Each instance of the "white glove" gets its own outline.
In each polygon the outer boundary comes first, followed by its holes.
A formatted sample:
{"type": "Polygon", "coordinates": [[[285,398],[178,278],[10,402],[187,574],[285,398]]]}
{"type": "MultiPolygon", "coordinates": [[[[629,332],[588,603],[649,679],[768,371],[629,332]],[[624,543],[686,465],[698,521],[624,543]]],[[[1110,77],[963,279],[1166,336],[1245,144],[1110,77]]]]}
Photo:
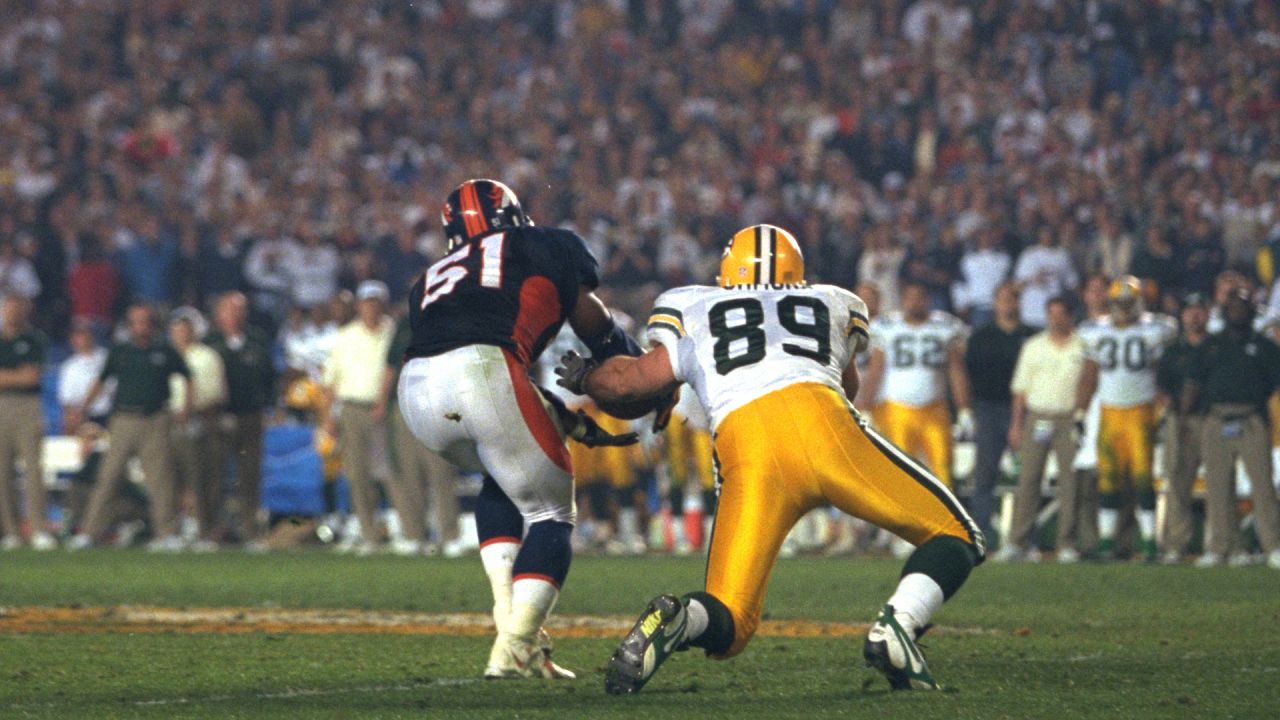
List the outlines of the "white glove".
{"type": "Polygon", "coordinates": [[[974,437],[975,429],[975,424],[971,408],[961,408],[957,414],[954,432],[955,439],[960,440],[969,440],[974,437]]]}

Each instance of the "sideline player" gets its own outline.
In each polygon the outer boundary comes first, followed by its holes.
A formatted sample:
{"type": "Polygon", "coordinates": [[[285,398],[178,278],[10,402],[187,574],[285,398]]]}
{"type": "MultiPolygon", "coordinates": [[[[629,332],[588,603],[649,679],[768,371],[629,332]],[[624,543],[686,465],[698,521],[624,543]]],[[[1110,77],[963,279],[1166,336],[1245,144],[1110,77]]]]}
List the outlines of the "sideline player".
{"type": "Polygon", "coordinates": [[[494,619],[498,634],[484,674],[492,678],[517,677],[573,678],[573,674],[550,661],[549,641],[541,628],[557,599],[570,565],[572,528],[576,518],[571,460],[564,441],[567,434],[589,444],[635,443],[636,436],[610,436],[580,413],[573,413],[530,381],[529,369],[566,320],[596,359],[622,353],[639,355],[639,347],[618,327],[593,291],[599,284],[598,265],[579,236],[566,230],[535,227],[508,186],[491,179],[465,181],[448,196],[442,216],[449,254],[426,270],[410,291],[411,340],[399,384],[400,409],[415,438],[464,471],[487,474],[475,509],[482,561],[494,595],[494,619]]]}
{"type": "Polygon", "coordinates": [[[958,410],[957,418],[962,434],[972,434],[973,426],[968,379],[963,362],[966,329],[959,319],[945,312],[930,310],[927,288],[917,283],[907,283],[901,290],[901,310],[878,318],[871,324],[870,359],[866,374],[866,398],[883,397],[875,416],[878,429],[895,445],[915,457],[924,459],[935,476],[948,486],[952,487],[952,421],[947,405],[947,384],[958,410]]]}
{"type": "Polygon", "coordinates": [[[1099,509],[1098,516],[1098,558],[1108,559],[1113,555],[1122,494],[1131,489],[1136,495],[1142,556],[1148,561],[1155,560],[1155,495],[1152,471],[1156,422],[1157,368],[1164,349],[1177,335],[1177,327],[1170,317],[1144,312],[1141,299],[1142,287],[1137,277],[1126,276],[1113,280],[1109,291],[1110,313],[1098,322],[1081,327],[1079,331],[1086,345],[1085,369],[1080,379],[1075,410],[1077,421],[1082,420],[1096,391],[1101,407],[1098,436],[1099,509]]]}
{"type": "Polygon", "coordinates": [[[606,691],[614,694],[638,692],[673,651],[690,646],[703,648],[711,657],[728,658],[742,651],[758,627],[767,580],[784,539],[799,517],[826,502],[895,533],[918,546],[906,562],[900,582],[865,639],[863,657],[897,689],[938,688],[915,641],[942,603],[957,591],[984,554],[984,537],[946,486],[869,427],[849,404],[859,387],[854,355],[867,347],[865,304],[855,295],[832,285],[806,285],[800,248],[791,233],[770,225],[756,225],[735,233],[723,255],[717,287],[691,286],[668,291],[657,299],[647,326],[654,349],[637,359],[614,358],[599,366],[573,354],[563,357],[562,384],[607,402],[633,402],[660,395],[687,381],[711,414],[720,491],[703,592],[655,597],[613,655],[606,672],[606,691]]]}

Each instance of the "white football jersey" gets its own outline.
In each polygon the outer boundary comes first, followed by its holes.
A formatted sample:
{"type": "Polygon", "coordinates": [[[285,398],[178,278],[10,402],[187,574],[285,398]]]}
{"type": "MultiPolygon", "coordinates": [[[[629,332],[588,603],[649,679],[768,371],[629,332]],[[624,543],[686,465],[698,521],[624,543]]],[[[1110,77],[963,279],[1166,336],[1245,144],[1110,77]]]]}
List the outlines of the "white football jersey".
{"type": "Polygon", "coordinates": [[[1086,345],[1086,357],[1097,363],[1099,370],[1097,394],[1102,405],[1110,407],[1131,407],[1155,401],[1157,367],[1165,347],[1178,336],[1177,324],[1168,316],[1143,312],[1134,323],[1124,327],[1117,327],[1108,315],[1080,325],[1079,332],[1086,345]]]}
{"type": "Polygon", "coordinates": [[[648,322],[649,341],[667,347],[674,375],[694,388],[703,406],[709,412],[713,430],[732,411],[767,393],[798,383],[821,383],[842,392],[842,373],[856,353],[866,348],[868,333],[865,303],[855,295],[833,285],[751,285],[726,288],[692,285],[667,291],[656,300],[648,322]]]}
{"type": "Polygon", "coordinates": [[[915,407],[922,407],[944,400],[946,396],[948,353],[956,344],[963,343],[967,335],[966,326],[955,316],[939,311],[932,311],[922,323],[909,323],[902,312],[889,313],[878,318],[871,324],[872,349],[882,351],[884,355],[884,373],[880,386],[882,400],[915,407]]]}

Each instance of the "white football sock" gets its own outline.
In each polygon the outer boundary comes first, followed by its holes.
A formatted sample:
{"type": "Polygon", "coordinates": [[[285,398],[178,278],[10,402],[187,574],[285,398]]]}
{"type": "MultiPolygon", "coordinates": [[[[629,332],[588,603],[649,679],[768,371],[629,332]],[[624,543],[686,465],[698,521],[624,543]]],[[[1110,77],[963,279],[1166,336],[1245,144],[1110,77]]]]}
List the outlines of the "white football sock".
{"type": "Polygon", "coordinates": [[[1141,536],[1143,540],[1153,540],[1155,533],[1155,514],[1154,510],[1139,509],[1137,512],[1137,520],[1141,536]]]}
{"type": "Polygon", "coordinates": [[[559,592],[555,585],[543,579],[523,577],[512,584],[512,597],[506,632],[528,642],[532,642],[556,603],[559,592]]]}
{"type": "Polygon", "coordinates": [[[618,512],[618,536],[621,541],[628,543],[632,542],[639,538],[639,532],[638,511],[633,507],[620,508],[618,512]]]}
{"type": "Polygon", "coordinates": [[[709,624],[709,615],[705,606],[699,601],[695,599],[689,599],[686,608],[687,619],[686,634],[686,642],[694,640],[704,633],[709,624]]]}
{"type": "Polygon", "coordinates": [[[917,628],[924,626],[943,604],[945,599],[943,590],[937,582],[923,573],[910,573],[901,579],[897,588],[887,603],[894,607],[896,617],[906,631],[911,632],[917,628]]]}
{"type": "Polygon", "coordinates": [[[510,613],[512,598],[512,569],[520,546],[519,542],[491,542],[480,549],[480,555],[485,572],[489,579],[494,600],[493,609],[493,616],[496,630],[501,633],[506,629],[507,619],[510,613]]]}
{"type": "Polygon", "coordinates": [[[1098,512],[1098,532],[1101,539],[1114,539],[1119,521],[1119,511],[1115,509],[1102,508],[1098,512]]]}

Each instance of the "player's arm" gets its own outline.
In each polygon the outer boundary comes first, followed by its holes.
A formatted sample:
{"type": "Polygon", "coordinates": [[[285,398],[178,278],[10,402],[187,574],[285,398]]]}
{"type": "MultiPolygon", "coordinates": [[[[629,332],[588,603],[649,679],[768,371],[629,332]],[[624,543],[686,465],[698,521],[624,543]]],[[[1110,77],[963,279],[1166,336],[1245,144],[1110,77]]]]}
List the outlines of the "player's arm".
{"type": "Polygon", "coordinates": [[[672,394],[680,383],[673,372],[666,345],[658,344],[654,349],[638,357],[613,356],[585,377],[583,388],[593,399],[606,404],[631,403],[663,397],[672,394]]]}
{"type": "Polygon", "coordinates": [[[842,374],[841,383],[846,396],[851,403],[858,395],[861,381],[858,370],[855,357],[851,357],[842,374]]]}
{"type": "Polygon", "coordinates": [[[573,311],[569,317],[569,323],[574,332],[591,351],[593,359],[601,361],[616,355],[638,356],[642,352],[637,343],[627,335],[613,319],[606,306],[593,291],[584,286],[580,286],[578,297],[573,311]]]}
{"type": "Polygon", "coordinates": [[[971,406],[971,399],[970,384],[964,357],[965,344],[961,342],[954,342],[948,352],[948,375],[953,400],[959,412],[969,411],[971,406]]]}
{"type": "Polygon", "coordinates": [[[1083,415],[1089,406],[1097,390],[1099,378],[1099,364],[1091,358],[1086,358],[1077,387],[1075,410],[1077,416],[1083,415]]]}
{"type": "Polygon", "coordinates": [[[879,393],[885,370],[885,355],[883,349],[875,346],[871,351],[871,355],[864,378],[861,378],[860,387],[861,396],[850,395],[850,398],[855,400],[855,406],[861,411],[866,411],[872,408],[879,393]]]}

